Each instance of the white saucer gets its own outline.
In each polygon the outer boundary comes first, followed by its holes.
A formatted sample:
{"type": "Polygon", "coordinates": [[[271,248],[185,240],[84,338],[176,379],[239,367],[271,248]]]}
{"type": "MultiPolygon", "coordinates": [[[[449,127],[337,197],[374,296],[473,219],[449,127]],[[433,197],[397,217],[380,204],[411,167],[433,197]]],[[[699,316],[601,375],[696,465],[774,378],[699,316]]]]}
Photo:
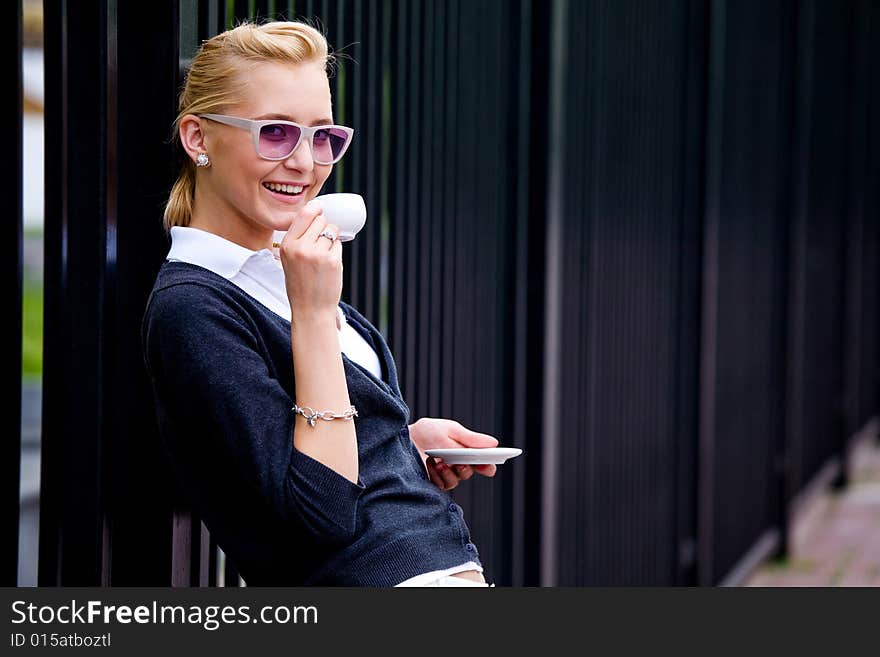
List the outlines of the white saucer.
{"type": "Polygon", "coordinates": [[[449,449],[426,449],[426,454],[442,459],[446,463],[451,465],[458,464],[502,464],[510,458],[516,457],[522,453],[522,449],[518,448],[453,448],[449,449]]]}

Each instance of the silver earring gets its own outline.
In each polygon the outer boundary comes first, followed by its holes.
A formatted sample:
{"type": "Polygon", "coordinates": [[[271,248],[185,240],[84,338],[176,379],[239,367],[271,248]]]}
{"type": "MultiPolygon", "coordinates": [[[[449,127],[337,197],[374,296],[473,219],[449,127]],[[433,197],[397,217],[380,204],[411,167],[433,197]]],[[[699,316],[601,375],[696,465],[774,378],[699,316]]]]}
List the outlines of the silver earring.
{"type": "Polygon", "coordinates": [[[209,158],[206,153],[199,153],[199,154],[196,160],[196,167],[209,167],[211,163],[209,158]]]}

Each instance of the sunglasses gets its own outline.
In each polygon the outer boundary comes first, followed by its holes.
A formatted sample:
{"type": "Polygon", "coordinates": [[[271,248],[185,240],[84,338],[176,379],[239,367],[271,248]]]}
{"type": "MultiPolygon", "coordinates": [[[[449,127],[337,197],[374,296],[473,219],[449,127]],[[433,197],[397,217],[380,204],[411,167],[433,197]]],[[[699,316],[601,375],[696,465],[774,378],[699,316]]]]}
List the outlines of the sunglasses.
{"type": "Polygon", "coordinates": [[[286,159],[295,151],[304,135],[309,141],[313,158],[316,163],[327,165],[336,163],[341,159],[352,141],[354,130],[348,127],[336,125],[304,126],[290,121],[268,120],[252,120],[230,116],[214,114],[200,114],[198,117],[251,131],[255,152],[260,158],[274,161],[286,159]]]}

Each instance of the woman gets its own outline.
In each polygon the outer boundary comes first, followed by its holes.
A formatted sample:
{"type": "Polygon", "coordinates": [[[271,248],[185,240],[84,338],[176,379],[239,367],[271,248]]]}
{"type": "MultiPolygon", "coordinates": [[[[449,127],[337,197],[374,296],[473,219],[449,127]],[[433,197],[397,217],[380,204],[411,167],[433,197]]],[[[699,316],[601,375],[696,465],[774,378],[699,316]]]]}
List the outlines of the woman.
{"type": "MultiPolygon", "coordinates": [[[[342,251],[337,226],[327,222],[315,197],[352,140],[352,129],[333,125],[326,40],[306,23],[243,24],[205,42],[195,57],[180,97],[176,134],[188,158],[166,204],[165,221],[173,242],[148,302],[143,328],[145,360],[153,385],[161,435],[179,481],[219,543],[249,585],[486,586],[478,554],[460,510],[446,492],[476,471],[468,465],[451,467],[424,456],[431,447],[494,447],[498,441],[448,420],[423,419],[407,427],[409,411],[400,394],[394,363],[384,338],[358,311],[341,301],[342,251]]],[[[476,467],[479,474],[494,476],[495,465],[476,467]]]]}

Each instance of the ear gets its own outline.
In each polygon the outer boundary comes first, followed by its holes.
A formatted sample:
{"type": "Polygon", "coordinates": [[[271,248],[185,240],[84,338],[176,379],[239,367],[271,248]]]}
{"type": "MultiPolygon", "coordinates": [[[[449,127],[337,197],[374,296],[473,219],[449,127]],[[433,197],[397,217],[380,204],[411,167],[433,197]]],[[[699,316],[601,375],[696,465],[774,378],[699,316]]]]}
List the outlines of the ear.
{"type": "Polygon", "coordinates": [[[192,114],[188,114],[181,118],[179,125],[179,139],[184,149],[192,161],[194,162],[200,153],[208,153],[207,149],[205,135],[202,129],[202,119],[192,114]]]}

